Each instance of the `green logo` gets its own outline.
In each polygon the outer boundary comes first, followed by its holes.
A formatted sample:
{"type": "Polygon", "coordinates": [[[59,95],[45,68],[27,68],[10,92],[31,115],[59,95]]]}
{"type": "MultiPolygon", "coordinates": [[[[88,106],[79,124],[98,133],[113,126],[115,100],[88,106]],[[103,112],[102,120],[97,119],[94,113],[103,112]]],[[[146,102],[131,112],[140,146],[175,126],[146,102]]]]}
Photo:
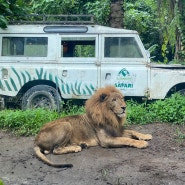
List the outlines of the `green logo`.
{"type": "Polygon", "coordinates": [[[130,74],[129,73],[125,68],[124,68],[117,74],[124,77],[130,74]]]}
{"type": "Polygon", "coordinates": [[[125,68],[124,68],[120,71],[119,72],[116,79],[115,86],[121,89],[122,90],[133,89],[134,87],[134,83],[136,76],[136,75],[129,74],[131,73],[125,68]]]}

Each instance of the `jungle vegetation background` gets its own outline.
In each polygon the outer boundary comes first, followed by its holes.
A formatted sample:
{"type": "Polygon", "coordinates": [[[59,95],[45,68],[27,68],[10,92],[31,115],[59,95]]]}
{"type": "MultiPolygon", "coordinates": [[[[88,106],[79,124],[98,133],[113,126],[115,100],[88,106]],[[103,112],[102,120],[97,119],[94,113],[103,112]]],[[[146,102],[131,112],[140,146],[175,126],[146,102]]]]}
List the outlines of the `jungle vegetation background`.
{"type": "Polygon", "coordinates": [[[145,46],[151,52],[152,60],[156,62],[160,62],[167,63],[171,62],[185,64],[185,0],[0,0],[0,28],[5,29],[8,25],[9,21],[18,19],[17,15],[34,14],[83,14],[90,14],[94,15],[97,24],[120,28],[130,29],[138,31],[145,46]]]}

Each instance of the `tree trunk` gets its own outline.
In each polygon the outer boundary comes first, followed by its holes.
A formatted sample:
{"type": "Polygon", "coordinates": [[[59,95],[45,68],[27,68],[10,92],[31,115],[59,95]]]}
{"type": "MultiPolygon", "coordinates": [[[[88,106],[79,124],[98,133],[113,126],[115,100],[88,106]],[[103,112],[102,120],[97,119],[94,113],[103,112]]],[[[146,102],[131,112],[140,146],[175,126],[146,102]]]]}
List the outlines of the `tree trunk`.
{"type": "Polygon", "coordinates": [[[124,16],[123,7],[124,0],[111,0],[110,11],[110,17],[109,24],[110,22],[110,27],[119,28],[123,28],[123,20],[124,16]]]}
{"type": "Polygon", "coordinates": [[[185,1],[183,0],[179,0],[179,8],[181,16],[180,19],[180,25],[181,31],[180,35],[181,37],[180,44],[181,42],[180,51],[181,51],[180,54],[179,59],[183,61],[185,61],[185,26],[184,22],[185,18],[185,1]]]}
{"type": "Polygon", "coordinates": [[[184,7],[185,9],[185,2],[182,0],[178,0],[180,1],[176,1],[180,15],[180,19],[179,26],[176,31],[176,41],[175,50],[175,54],[174,58],[177,60],[185,60],[185,38],[184,40],[185,32],[185,28],[184,24],[185,14],[184,7]]]}

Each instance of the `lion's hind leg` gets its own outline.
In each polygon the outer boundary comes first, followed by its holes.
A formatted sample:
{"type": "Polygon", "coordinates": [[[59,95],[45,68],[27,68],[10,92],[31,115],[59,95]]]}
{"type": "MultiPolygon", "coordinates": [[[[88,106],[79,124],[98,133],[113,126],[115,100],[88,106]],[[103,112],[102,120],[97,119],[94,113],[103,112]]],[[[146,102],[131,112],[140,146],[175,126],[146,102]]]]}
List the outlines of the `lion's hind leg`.
{"type": "Polygon", "coordinates": [[[82,147],[78,145],[71,145],[63,147],[58,147],[53,150],[53,153],[57,155],[63,154],[72,153],[80,152],[82,149],[82,147]]]}
{"type": "Polygon", "coordinates": [[[123,136],[126,137],[139,139],[137,140],[151,140],[152,139],[152,135],[150,134],[144,134],[131,130],[124,130],[123,136]]]}

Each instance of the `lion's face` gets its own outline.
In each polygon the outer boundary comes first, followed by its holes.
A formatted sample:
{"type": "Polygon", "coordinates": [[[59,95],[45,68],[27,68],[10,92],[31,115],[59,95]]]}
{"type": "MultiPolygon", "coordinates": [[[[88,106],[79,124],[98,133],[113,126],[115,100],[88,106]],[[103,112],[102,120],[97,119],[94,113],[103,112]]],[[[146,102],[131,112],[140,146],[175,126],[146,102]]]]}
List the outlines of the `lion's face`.
{"type": "Polygon", "coordinates": [[[119,91],[116,87],[112,86],[106,86],[108,87],[98,89],[97,91],[90,99],[86,101],[86,105],[85,107],[88,118],[92,121],[94,125],[111,125],[118,128],[123,125],[126,118],[126,104],[124,100],[124,96],[123,96],[121,91],[119,91]]]}
{"type": "Polygon", "coordinates": [[[107,101],[107,105],[110,109],[116,116],[121,118],[125,117],[126,113],[126,104],[124,100],[124,97],[120,94],[116,92],[112,92],[108,97],[107,101]]]}

